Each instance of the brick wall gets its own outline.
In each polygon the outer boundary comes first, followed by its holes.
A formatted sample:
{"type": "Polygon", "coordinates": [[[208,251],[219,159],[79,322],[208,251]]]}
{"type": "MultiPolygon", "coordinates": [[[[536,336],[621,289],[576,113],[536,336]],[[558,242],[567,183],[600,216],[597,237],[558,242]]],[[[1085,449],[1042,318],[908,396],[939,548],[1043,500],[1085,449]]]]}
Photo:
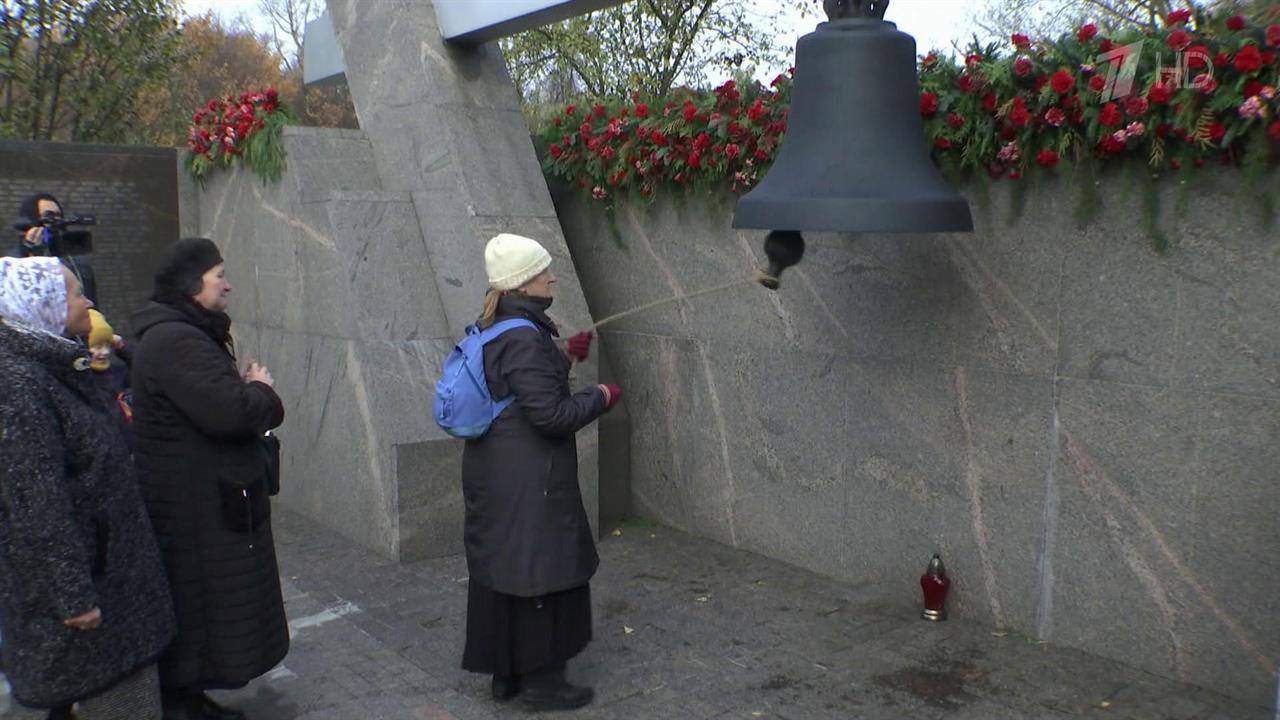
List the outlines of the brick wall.
{"type": "Polygon", "coordinates": [[[17,243],[19,234],[10,227],[17,219],[21,199],[35,192],[48,192],[59,198],[67,215],[95,215],[99,224],[92,228],[94,245],[93,264],[97,279],[100,308],[119,333],[128,334],[130,316],[149,295],[154,264],[161,250],[179,236],[176,149],[168,148],[17,142],[0,142],[0,238],[6,251],[17,243]]]}

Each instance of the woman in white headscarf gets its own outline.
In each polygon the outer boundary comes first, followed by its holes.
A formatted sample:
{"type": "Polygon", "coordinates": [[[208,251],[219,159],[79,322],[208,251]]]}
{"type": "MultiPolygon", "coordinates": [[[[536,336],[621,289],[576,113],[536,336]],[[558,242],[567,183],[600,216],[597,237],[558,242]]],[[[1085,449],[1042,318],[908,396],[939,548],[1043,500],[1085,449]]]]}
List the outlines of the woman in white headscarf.
{"type": "Polygon", "coordinates": [[[82,720],[159,720],[160,701],[155,662],[174,634],[174,623],[165,576],[124,442],[98,399],[84,346],[67,338],[89,332],[89,303],[75,277],[54,258],[0,258],[0,465],[0,631],[4,669],[14,697],[23,707],[9,717],[46,718],[50,709],[78,703],[82,720]]]}

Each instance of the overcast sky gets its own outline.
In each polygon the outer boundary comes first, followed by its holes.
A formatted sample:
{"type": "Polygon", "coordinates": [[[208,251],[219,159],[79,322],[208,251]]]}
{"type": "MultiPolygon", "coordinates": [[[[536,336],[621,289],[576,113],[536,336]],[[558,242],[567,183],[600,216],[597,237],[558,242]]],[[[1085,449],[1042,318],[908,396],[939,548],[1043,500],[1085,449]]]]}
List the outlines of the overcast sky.
{"type": "MultiPolygon", "coordinates": [[[[914,36],[920,53],[932,47],[949,49],[955,40],[965,41],[971,37],[973,30],[968,24],[969,8],[976,4],[973,0],[892,0],[885,19],[895,22],[899,29],[914,36]]],[[[257,0],[184,0],[185,11],[190,14],[199,14],[211,9],[227,20],[242,16],[259,31],[267,31],[268,25],[257,9],[257,0]]],[[[806,20],[799,12],[789,11],[788,16],[788,44],[793,45],[799,36],[813,30],[820,18],[812,12],[806,20]]],[[[761,10],[776,9],[780,6],[779,0],[755,0],[761,10]]],[[[488,0],[473,0],[480,3],[488,0]]]]}

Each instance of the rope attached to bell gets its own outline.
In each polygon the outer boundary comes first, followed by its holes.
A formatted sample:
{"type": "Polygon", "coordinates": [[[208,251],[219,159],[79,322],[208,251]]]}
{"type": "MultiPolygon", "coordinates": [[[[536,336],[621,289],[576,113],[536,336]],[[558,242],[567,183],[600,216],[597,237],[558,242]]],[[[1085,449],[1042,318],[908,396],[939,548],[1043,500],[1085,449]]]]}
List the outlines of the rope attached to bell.
{"type": "Polygon", "coordinates": [[[650,302],[606,317],[594,323],[589,329],[597,330],[603,326],[617,320],[667,304],[709,295],[742,286],[759,283],[767,287],[777,287],[778,279],[757,270],[751,276],[723,284],[650,302]]]}

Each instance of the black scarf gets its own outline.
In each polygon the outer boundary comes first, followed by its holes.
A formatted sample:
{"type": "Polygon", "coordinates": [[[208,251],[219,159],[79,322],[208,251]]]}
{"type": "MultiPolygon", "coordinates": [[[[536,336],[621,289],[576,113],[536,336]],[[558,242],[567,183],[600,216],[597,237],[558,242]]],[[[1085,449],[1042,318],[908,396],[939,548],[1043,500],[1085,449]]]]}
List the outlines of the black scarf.
{"type": "Polygon", "coordinates": [[[232,339],[230,334],[231,318],[225,312],[209,310],[190,297],[176,290],[158,287],[152,297],[153,301],[168,306],[182,313],[187,320],[203,331],[216,342],[232,351],[232,339]]]}
{"type": "Polygon", "coordinates": [[[501,296],[496,315],[500,317],[525,317],[544,327],[555,337],[560,337],[556,324],[545,314],[553,302],[553,298],[532,297],[527,295],[512,293],[501,296]]]}

